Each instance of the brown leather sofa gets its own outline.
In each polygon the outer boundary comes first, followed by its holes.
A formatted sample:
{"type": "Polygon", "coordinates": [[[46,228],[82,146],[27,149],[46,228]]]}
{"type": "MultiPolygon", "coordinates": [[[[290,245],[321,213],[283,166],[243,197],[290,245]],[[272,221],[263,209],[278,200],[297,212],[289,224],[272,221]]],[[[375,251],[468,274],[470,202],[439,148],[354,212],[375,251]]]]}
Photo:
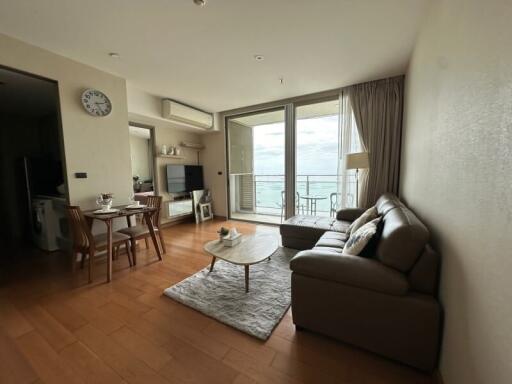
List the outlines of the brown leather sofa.
{"type": "Polygon", "coordinates": [[[441,327],[442,309],[437,297],[440,258],[428,244],[429,232],[414,214],[393,194],[383,194],[376,203],[377,211],[383,218],[381,235],[366,249],[367,257],[346,255],[341,251],[348,236],[346,232],[351,222],[364,211],[356,209],[338,211],[336,218],[326,218],[299,216],[291,218],[281,225],[280,230],[284,246],[303,250],[291,260],[292,278],[292,308],[293,320],[298,329],[306,329],[321,333],[426,371],[433,371],[437,365],[441,327]]]}

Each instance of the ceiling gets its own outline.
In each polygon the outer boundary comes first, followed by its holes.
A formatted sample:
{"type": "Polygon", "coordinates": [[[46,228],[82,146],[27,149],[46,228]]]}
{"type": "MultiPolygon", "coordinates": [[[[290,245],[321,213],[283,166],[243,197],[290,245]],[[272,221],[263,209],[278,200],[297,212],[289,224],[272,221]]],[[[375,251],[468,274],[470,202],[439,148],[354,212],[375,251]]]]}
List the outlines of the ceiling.
{"type": "Polygon", "coordinates": [[[26,117],[30,117],[39,118],[57,112],[58,106],[58,91],[56,83],[27,75],[21,73],[0,68],[0,115],[22,115],[26,117]]]}
{"type": "Polygon", "coordinates": [[[0,32],[123,77],[133,86],[159,96],[173,98],[209,111],[216,112],[331,89],[350,84],[404,73],[428,0],[208,0],[206,6],[198,7],[190,0],[87,0],[56,0],[18,1],[0,0],[0,32]],[[118,52],[122,56],[117,59],[109,57],[108,52],[118,52]],[[264,55],[263,62],[253,59],[256,54],[264,55]]]}

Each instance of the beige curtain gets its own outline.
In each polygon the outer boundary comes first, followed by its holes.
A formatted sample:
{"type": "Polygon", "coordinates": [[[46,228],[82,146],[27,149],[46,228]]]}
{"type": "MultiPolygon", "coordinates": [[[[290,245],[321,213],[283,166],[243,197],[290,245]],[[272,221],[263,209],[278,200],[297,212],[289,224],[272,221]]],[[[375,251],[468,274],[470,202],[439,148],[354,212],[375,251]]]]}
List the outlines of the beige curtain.
{"type": "Polygon", "coordinates": [[[338,177],[338,193],[340,196],[338,208],[351,208],[357,206],[355,174],[352,170],[345,170],[343,160],[345,155],[349,153],[360,152],[361,148],[360,142],[355,119],[348,93],[341,90],[339,97],[339,142],[338,177]]]}
{"type": "Polygon", "coordinates": [[[366,207],[373,205],[380,195],[385,192],[398,193],[399,183],[401,138],[403,107],[403,92],[404,76],[397,77],[354,85],[346,88],[349,96],[361,142],[362,150],[368,152],[370,167],[360,173],[359,186],[359,206],[366,207]]]}

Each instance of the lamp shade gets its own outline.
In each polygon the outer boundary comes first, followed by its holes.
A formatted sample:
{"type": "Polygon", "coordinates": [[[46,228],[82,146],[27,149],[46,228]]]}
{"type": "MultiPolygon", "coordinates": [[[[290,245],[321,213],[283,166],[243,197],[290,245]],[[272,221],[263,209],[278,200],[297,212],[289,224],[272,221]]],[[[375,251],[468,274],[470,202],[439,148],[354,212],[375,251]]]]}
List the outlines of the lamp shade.
{"type": "Polygon", "coordinates": [[[362,169],[369,168],[369,161],[368,152],[361,152],[357,153],[350,153],[345,155],[344,158],[344,165],[345,169],[362,169]]]}

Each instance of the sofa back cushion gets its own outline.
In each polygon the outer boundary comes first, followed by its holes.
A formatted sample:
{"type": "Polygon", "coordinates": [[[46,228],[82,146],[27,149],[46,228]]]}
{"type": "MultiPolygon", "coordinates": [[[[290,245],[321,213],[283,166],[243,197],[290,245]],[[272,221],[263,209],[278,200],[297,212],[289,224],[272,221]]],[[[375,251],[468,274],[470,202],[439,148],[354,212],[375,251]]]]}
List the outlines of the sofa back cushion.
{"type": "Polygon", "coordinates": [[[396,197],[386,199],[384,194],[379,200],[377,205],[377,209],[382,211],[383,215],[383,227],[381,236],[376,252],[376,258],[386,265],[405,273],[411,269],[423,251],[429,239],[429,232],[422,222],[420,222],[416,215],[401,203],[396,197]]]}
{"type": "Polygon", "coordinates": [[[405,205],[399,200],[397,196],[391,193],[384,193],[377,201],[375,205],[377,212],[379,216],[385,216],[387,212],[388,212],[392,209],[403,206],[405,205]]]}

